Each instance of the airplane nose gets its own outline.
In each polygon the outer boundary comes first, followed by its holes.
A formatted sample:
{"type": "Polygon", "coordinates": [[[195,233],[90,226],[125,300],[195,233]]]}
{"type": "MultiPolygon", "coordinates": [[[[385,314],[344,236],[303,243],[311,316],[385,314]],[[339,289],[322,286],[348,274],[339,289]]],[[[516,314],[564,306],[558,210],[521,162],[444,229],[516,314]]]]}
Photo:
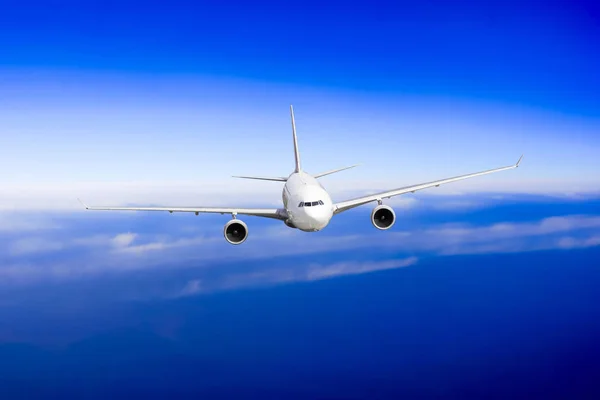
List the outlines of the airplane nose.
{"type": "Polygon", "coordinates": [[[317,217],[321,214],[321,210],[322,211],[320,206],[317,206],[313,207],[306,207],[305,209],[308,215],[312,217],[317,217]]]}
{"type": "Polygon", "coordinates": [[[316,229],[321,229],[327,225],[331,217],[332,213],[328,208],[321,206],[316,206],[314,207],[306,207],[305,210],[310,220],[310,224],[311,228],[316,229]]]}

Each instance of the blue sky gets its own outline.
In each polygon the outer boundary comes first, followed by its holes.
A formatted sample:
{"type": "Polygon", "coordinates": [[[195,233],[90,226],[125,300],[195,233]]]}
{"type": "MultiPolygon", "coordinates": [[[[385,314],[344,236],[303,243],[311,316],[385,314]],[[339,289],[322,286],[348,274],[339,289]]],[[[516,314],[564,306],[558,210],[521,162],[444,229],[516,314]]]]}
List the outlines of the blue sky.
{"type": "Polygon", "coordinates": [[[598,57],[593,47],[598,34],[586,3],[557,2],[538,6],[496,1],[476,8],[437,2],[434,6],[399,3],[372,8],[365,5],[317,7],[308,3],[289,12],[269,2],[257,7],[145,3],[143,13],[135,3],[107,5],[98,3],[25,6],[13,2],[2,12],[0,116],[3,144],[0,154],[0,168],[12,172],[3,176],[2,207],[76,209],[78,195],[92,202],[160,202],[172,204],[225,201],[232,205],[241,197],[253,203],[279,201],[279,188],[269,183],[234,181],[231,174],[287,174],[293,165],[287,104],[295,104],[304,166],[313,172],[361,162],[362,167],[323,181],[337,198],[347,189],[376,190],[506,165],[526,154],[523,170],[473,182],[465,182],[438,191],[509,191],[563,194],[598,192],[598,88],[598,57]]]}
{"type": "Polygon", "coordinates": [[[598,268],[600,237],[600,92],[597,8],[592,2],[453,2],[287,3],[217,4],[173,2],[6,2],[0,15],[0,377],[0,398],[92,395],[103,397],[173,394],[227,398],[313,398],[317,395],[368,398],[377,390],[381,397],[518,398],[521,394],[575,398],[598,391],[598,268]],[[398,219],[393,229],[382,233],[370,226],[368,205],[335,217],[325,231],[309,234],[292,230],[275,221],[246,217],[251,237],[241,246],[227,245],[221,233],[228,216],[85,212],[76,199],[81,197],[89,203],[250,206],[280,205],[280,183],[234,180],[230,175],[286,175],[294,168],[288,105],[294,104],[303,166],[312,173],[358,163],[362,166],[321,180],[335,199],[512,164],[525,153],[521,168],[390,200],[398,219]]]}

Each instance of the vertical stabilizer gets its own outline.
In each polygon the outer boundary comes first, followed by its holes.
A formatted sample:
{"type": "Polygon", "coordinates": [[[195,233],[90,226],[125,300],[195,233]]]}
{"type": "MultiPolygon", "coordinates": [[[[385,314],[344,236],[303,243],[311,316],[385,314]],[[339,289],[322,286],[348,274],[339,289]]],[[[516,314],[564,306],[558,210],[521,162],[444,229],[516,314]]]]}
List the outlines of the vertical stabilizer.
{"type": "Polygon", "coordinates": [[[295,124],[294,114],[292,105],[290,105],[290,110],[292,127],[293,135],[294,146],[295,156],[295,172],[300,172],[301,170],[300,158],[298,146],[297,139],[295,124]]]}

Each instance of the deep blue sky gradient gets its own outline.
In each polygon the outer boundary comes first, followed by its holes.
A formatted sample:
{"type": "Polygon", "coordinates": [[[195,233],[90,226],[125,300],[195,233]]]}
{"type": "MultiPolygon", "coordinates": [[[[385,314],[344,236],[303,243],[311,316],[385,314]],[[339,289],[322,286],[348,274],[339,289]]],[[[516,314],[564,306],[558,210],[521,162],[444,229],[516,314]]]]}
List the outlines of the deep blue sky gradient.
{"type": "Polygon", "coordinates": [[[291,4],[275,2],[217,4],[213,2],[58,2],[22,3],[11,1],[3,7],[1,20],[2,67],[37,69],[41,68],[165,74],[197,74],[249,78],[266,81],[296,83],[312,86],[349,88],[386,93],[400,92],[493,100],[550,108],[585,115],[598,115],[600,80],[596,72],[600,67],[596,46],[600,36],[598,5],[590,1],[493,1],[483,2],[340,2],[291,4]]]}
{"type": "Polygon", "coordinates": [[[255,396],[306,398],[328,395],[346,398],[393,398],[400,395],[424,398],[546,398],[592,398],[597,394],[599,314],[597,286],[600,282],[596,261],[600,256],[597,250],[575,252],[455,258],[444,263],[428,261],[416,268],[254,291],[243,291],[186,300],[93,307],[79,320],[57,316],[37,320],[37,331],[45,335],[48,325],[62,324],[62,334],[81,333],[82,325],[100,332],[55,350],[15,344],[0,344],[2,384],[1,394],[88,395],[99,399],[109,393],[119,396],[130,394],[158,397],[171,394],[234,396],[244,398],[255,396]]]}
{"type": "MultiPolygon", "coordinates": [[[[222,262],[179,261],[177,256],[160,264],[135,270],[110,265],[80,276],[76,272],[92,265],[86,250],[72,247],[14,255],[5,249],[4,266],[35,260],[39,276],[10,283],[19,270],[7,272],[0,294],[0,395],[13,396],[86,395],[91,398],[176,395],[221,398],[311,398],[329,396],[348,398],[396,398],[402,396],[425,398],[594,398],[598,393],[600,319],[597,288],[600,284],[598,243],[580,249],[558,248],[552,237],[582,239],[598,235],[599,222],[587,227],[573,223],[557,233],[543,231],[518,238],[519,227],[513,232],[525,251],[444,256],[426,245],[436,238],[432,231],[441,227],[484,228],[502,223],[537,224],[549,217],[587,216],[592,222],[600,210],[598,200],[562,200],[534,197],[486,201],[485,196],[478,207],[434,209],[448,199],[432,197],[413,209],[399,210],[399,223],[389,232],[377,232],[368,222],[368,209],[354,210],[336,219],[321,236],[300,233],[291,237],[291,245],[311,247],[327,237],[341,239],[356,234],[368,241],[408,230],[421,236],[412,248],[395,245],[334,249],[296,255],[268,256],[275,246],[289,246],[273,239],[261,245],[261,237],[274,221],[246,218],[252,232],[245,249],[262,250],[264,258],[230,262],[224,253],[222,262]],[[417,255],[419,263],[408,267],[312,282],[271,283],[266,279],[271,272],[300,269],[315,262],[325,266],[342,261],[377,262],[417,255]],[[191,279],[200,279],[214,292],[173,298],[191,279]],[[237,273],[260,277],[229,289],[223,285],[237,273]],[[43,269],[61,265],[68,269],[51,275],[43,269]],[[542,241],[550,244],[549,250],[530,251],[542,241]]],[[[40,231],[34,236],[50,239],[91,237],[107,232],[141,232],[180,237],[182,227],[198,223],[196,218],[141,214],[54,215],[50,218],[63,227],[58,232],[40,231]]],[[[208,244],[181,248],[178,254],[226,251],[232,254],[244,248],[208,244]]],[[[224,217],[209,217],[199,227],[210,236],[219,236],[224,217]]],[[[482,242],[512,247],[510,236],[485,238],[493,229],[480,232],[482,242]]],[[[32,233],[4,232],[1,239],[7,245],[32,233]]],[[[538,226],[557,226],[548,220],[538,226]]]]}

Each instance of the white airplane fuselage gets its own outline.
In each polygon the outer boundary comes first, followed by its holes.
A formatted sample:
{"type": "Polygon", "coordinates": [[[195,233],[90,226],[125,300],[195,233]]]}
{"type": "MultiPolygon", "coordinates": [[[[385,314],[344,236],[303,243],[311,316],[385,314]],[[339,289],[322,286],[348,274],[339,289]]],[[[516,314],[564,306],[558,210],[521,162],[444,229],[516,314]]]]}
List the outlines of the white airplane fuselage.
{"type": "Polygon", "coordinates": [[[333,216],[334,209],[332,200],[327,192],[315,178],[305,172],[301,171],[292,173],[288,178],[285,184],[282,195],[284,207],[288,214],[287,224],[300,230],[308,232],[313,232],[321,230],[326,227],[333,216]]]}

